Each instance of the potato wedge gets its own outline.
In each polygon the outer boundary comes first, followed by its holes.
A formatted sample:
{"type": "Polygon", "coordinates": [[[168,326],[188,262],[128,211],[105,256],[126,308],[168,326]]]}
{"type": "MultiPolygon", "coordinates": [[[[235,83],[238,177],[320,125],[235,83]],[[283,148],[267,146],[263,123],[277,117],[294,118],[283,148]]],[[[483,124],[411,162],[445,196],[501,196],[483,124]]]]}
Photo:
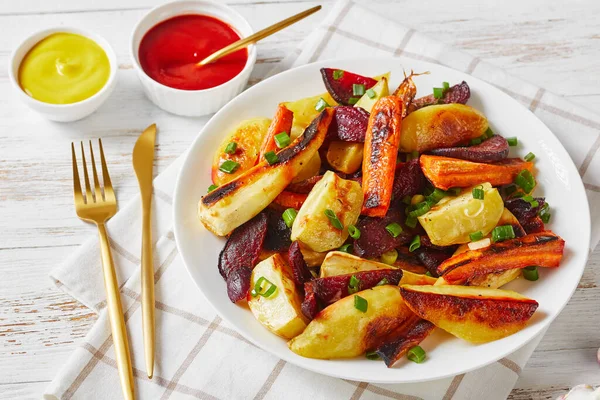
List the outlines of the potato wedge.
{"type": "Polygon", "coordinates": [[[328,162],[335,170],[348,174],[352,174],[359,170],[362,164],[363,156],[364,144],[362,143],[347,142],[341,141],[334,141],[330,143],[326,156],[328,162]]]}
{"type": "Polygon", "coordinates": [[[326,257],[328,253],[326,252],[316,252],[307,247],[304,243],[299,242],[300,250],[306,263],[308,267],[316,267],[321,265],[326,257]]]}
{"type": "Polygon", "coordinates": [[[270,331],[284,338],[289,339],[295,337],[305,329],[307,322],[301,311],[302,298],[295,285],[290,267],[280,254],[276,254],[261,262],[253,269],[251,277],[251,288],[254,288],[259,279],[263,277],[277,287],[274,293],[268,297],[259,296],[253,297],[249,292],[248,297],[248,306],[257,320],[270,331]]]}
{"type": "Polygon", "coordinates": [[[312,189],[298,213],[292,227],[291,241],[298,240],[315,252],[322,252],[336,248],[342,245],[348,236],[348,225],[355,224],[360,213],[363,199],[361,187],[357,182],[339,178],[334,172],[328,171],[318,183],[312,189]],[[326,210],[333,210],[344,229],[334,227],[325,213],[326,210]]]}
{"type": "Polygon", "coordinates": [[[304,167],[300,171],[292,181],[292,183],[295,183],[303,181],[319,174],[321,166],[321,160],[320,156],[317,151],[308,161],[304,167]]]}
{"type": "Polygon", "coordinates": [[[232,181],[214,190],[202,198],[199,203],[198,214],[200,220],[207,229],[219,236],[225,236],[238,226],[255,216],[272,202],[285,188],[304,166],[317,152],[324,140],[333,116],[332,108],[326,108],[311,124],[300,137],[295,140],[287,147],[278,152],[278,161],[270,165],[264,160],[232,181]]]}
{"type": "Polygon", "coordinates": [[[445,246],[470,242],[469,234],[480,231],[486,236],[496,226],[504,210],[504,203],[497,189],[487,182],[476,186],[484,190],[484,200],[475,199],[472,194],[472,188],[463,190],[461,194],[455,197],[446,197],[441,200],[426,213],[418,218],[420,223],[427,233],[432,243],[439,246],[445,246]]]}
{"type": "Polygon", "coordinates": [[[259,155],[261,146],[267,133],[271,120],[267,118],[252,118],[243,121],[239,124],[228,134],[224,138],[216,152],[213,161],[211,176],[214,184],[220,186],[234,179],[255,165],[259,155]],[[231,160],[240,164],[239,168],[230,174],[224,172],[219,169],[220,165],[227,160],[231,160]],[[234,154],[225,153],[225,149],[230,142],[236,143],[237,147],[234,154]]]}
{"type": "Polygon", "coordinates": [[[437,326],[458,337],[473,343],[483,343],[503,338],[523,329],[537,308],[539,304],[534,300],[525,297],[516,292],[507,290],[448,285],[436,286],[402,285],[401,290],[402,296],[407,306],[420,317],[431,322],[437,326]]]}
{"type": "Polygon", "coordinates": [[[354,357],[362,354],[368,350],[376,348],[381,344],[385,336],[414,315],[403,303],[398,287],[389,285],[375,287],[344,298],[322,310],[309,324],[302,334],[298,335],[288,343],[289,348],[295,353],[304,357],[321,359],[354,357]],[[354,307],[355,296],[359,296],[366,300],[368,304],[367,312],[362,312],[354,307]]]}
{"type": "Polygon", "coordinates": [[[485,116],[477,110],[469,106],[461,104],[446,104],[442,105],[434,105],[419,109],[409,114],[402,122],[402,130],[400,142],[400,151],[405,152],[417,151],[422,152],[436,148],[451,147],[482,135],[488,129],[488,122],[485,116]]]}
{"type": "Polygon", "coordinates": [[[319,114],[315,107],[317,103],[321,98],[327,102],[331,106],[337,105],[337,103],[327,91],[325,93],[315,96],[304,98],[297,100],[283,103],[287,109],[293,112],[294,116],[293,117],[292,136],[294,131],[294,126],[297,126],[296,130],[301,129],[300,132],[307,127],[319,114]]]}
{"type": "Polygon", "coordinates": [[[373,78],[379,81],[370,89],[374,91],[374,95],[370,93],[365,93],[358,101],[355,105],[355,107],[360,107],[364,109],[370,113],[374,105],[380,98],[385,97],[389,95],[389,91],[388,82],[389,78],[385,76],[382,76],[381,79],[373,78]]]}
{"type": "Polygon", "coordinates": [[[332,276],[348,274],[352,273],[382,269],[389,269],[394,267],[380,262],[368,260],[345,252],[337,251],[328,252],[321,266],[319,278],[322,278],[332,276]]]}

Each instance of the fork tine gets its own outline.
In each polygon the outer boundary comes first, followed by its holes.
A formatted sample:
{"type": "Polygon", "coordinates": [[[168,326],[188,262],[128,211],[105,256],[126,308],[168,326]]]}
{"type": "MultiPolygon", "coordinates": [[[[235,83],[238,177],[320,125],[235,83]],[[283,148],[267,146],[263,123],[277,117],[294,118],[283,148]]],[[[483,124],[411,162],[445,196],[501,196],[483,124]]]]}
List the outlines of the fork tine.
{"type": "Polygon", "coordinates": [[[101,139],[99,139],[99,144],[101,160],[103,180],[104,184],[104,195],[107,202],[109,201],[113,202],[116,201],[115,197],[114,192],[110,178],[104,153],[101,139]]]}
{"type": "Polygon", "coordinates": [[[83,165],[84,179],[86,191],[86,203],[89,204],[95,202],[95,200],[92,195],[92,193],[90,187],[90,183],[88,175],[87,167],[87,163],[85,157],[85,153],[84,149],[83,142],[80,142],[81,146],[82,156],[83,165]]]}
{"type": "Polygon", "coordinates": [[[92,168],[93,176],[95,191],[95,196],[96,202],[99,202],[103,200],[103,199],[98,178],[93,149],[91,139],[89,142],[92,168]]]}
{"type": "Polygon", "coordinates": [[[72,157],[73,178],[74,186],[74,197],[76,206],[84,203],[83,195],[81,190],[80,179],[78,172],[77,162],[76,155],[74,147],[74,143],[71,143],[72,157]]]}

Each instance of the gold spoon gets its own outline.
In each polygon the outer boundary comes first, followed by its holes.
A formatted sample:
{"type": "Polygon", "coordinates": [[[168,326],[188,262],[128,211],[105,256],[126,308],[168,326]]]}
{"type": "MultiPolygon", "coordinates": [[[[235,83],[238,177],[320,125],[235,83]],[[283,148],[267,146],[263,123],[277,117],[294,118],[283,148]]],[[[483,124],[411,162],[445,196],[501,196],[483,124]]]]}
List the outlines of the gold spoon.
{"type": "Polygon", "coordinates": [[[202,66],[211,63],[224,56],[255,43],[262,39],[267,37],[295,23],[320,10],[321,6],[320,5],[307,10],[306,10],[270,26],[247,37],[237,41],[219,50],[197,63],[198,66],[202,66]]]}

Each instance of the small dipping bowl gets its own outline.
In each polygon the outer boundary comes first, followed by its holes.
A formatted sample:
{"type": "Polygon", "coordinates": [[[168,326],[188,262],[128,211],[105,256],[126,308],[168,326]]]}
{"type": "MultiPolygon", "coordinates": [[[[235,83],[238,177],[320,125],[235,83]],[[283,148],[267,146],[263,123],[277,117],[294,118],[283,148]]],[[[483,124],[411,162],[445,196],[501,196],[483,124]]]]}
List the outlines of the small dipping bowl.
{"type": "Polygon", "coordinates": [[[247,48],[248,54],[247,61],[241,72],[229,80],[217,86],[199,90],[185,90],[169,87],[151,78],[143,69],[140,62],[139,54],[140,44],[147,33],[158,24],[173,17],[194,14],[204,15],[218,19],[224,22],[236,31],[241,38],[251,35],[253,31],[248,22],[238,13],[230,7],[209,0],[186,0],[172,2],[156,7],[143,16],[134,29],[131,39],[130,49],[134,67],[137,72],[146,95],[155,105],[164,110],[177,115],[195,117],[214,113],[236,96],[245,88],[256,60],[256,49],[253,44],[247,48]]]}
{"type": "Polygon", "coordinates": [[[76,28],[66,27],[55,27],[36,32],[23,41],[11,54],[9,68],[9,78],[20,99],[31,108],[50,120],[62,122],[76,121],[90,115],[102,105],[110,95],[116,84],[116,75],[118,68],[116,56],[113,50],[106,40],[96,34],[76,28]],[[91,40],[101,47],[109,61],[110,71],[108,79],[102,88],[90,97],[77,102],[66,104],[55,104],[43,102],[32,97],[22,90],[19,80],[19,68],[24,58],[35,45],[49,36],[58,33],[67,33],[81,35],[91,40]]]}

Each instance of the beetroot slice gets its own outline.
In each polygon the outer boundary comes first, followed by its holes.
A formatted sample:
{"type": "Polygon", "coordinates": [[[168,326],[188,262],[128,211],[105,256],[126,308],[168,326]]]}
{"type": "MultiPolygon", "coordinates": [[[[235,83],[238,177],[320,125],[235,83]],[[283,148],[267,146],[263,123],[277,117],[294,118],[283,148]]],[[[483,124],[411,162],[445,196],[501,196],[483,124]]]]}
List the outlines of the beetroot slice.
{"type": "Polygon", "coordinates": [[[226,281],[227,285],[227,293],[230,300],[234,303],[241,300],[246,298],[250,288],[252,269],[246,266],[242,266],[232,271],[231,271],[226,281]]]}
{"type": "Polygon", "coordinates": [[[402,269],[389,269],[387,270],[378,270],[358,272],[353,274],[340,275],[314,279],[310,282],[305,284],[305,288],[309,287],[309,292],[314,292],[316,298],[326,304],[330,304],[340,299],[349,295],[349,285],[353,275],[358,281],[357,292],[371,288],[375,286],[385,278],[389,284],[397,285],[401,279],[403,274],[402,269]]]}
{"type": "Polygon", "coordinates": [[[431,150],[430,153],[439,156],[444,156],[477,162],[490,163],[500,161],[508,157],[509,149],[508,143],[504,137],[496,135],[480,144],[469,147],[461,147],[443,148],[431,150]]]}
{"type": "Polygon", "coordinates": [[[305,297],[303,301],[301,306],[301,310],[304,316],[310,320],[314,319],[317,314],[318,314],[319,310],[319,306],[318,301],[315,294],[313,290],[313,286],[308,283],[304,285],[305,297]]]}
{"type": "Polygon", "coordinates": [[[428,321],[420,319],[408,326],[403,326],[388,336],[384,344],[379,347],[376,352],[384,361],[387,367],[393,366],[410,348],[415,346],[422,342],[434,329],[435,325],[428,321]]]}
{"type": "Polygon", "coordinates": [[[294,282],[298,285],[303,285],[307,282],[311,281],[313,277],[304,259],[300,249],[298,241],[294,241],[289,248],[288,254],[288,258],[292,271],[294,282]]]}
{"type": "Polygon", "coordinates": [[[423,191],[426,181],[425,177],[419,164],[419,160],[415,159],[405,163],[398,164],[396,168],[392,191],[392,198],[398,200],[405,196],[413,196],[423,191]]]}
{"type": "Polygon", "coordinates": [[[369,113],[361,107],[343,106],[337,106],[335,109],[334,117],[328,131],[328,138],[331,140],[336,140],[352,142],[364,142],[369,118],[369,113]]]}
{"type": "Polygon", "coordinates": [[[415,231],[404,224],[405,218],[404,213],[399,210],[391,207],[387,214],[383,218],[371,217],[365,217],[358,222],[357,227],[360,231],[361,235],[358,239],[354,240],[353,248],[356,255],[365,258],[375,258],[386,252],[409,242],[414,238],[415,231]],[[403,232],[395,238],[386,230],[386,226],[394,222],[401,225],[403,232]]]}
{"type": "Polygon", "coordinates": [[[377,82],[376,80],[346,71],[329,68],[321,68],[321,74],[327,90],[336,102],[343,105],[350,105],[349,98],[359,98],[362,96],[353,96],[353,84],[360,84],[364,85],[365,91],[374,86],[377,82]],[[334,71],[340,71],[338,79],[334,78],[334,71]]]}
{"type": "Polygon", "coordinates": [[[441,263],[451,257],[452,257],[452,253],[447,251],[432,248],[424,247],[420,247],[416,252],[417,257],[420,263],[430,272],[433,277],[438,277],[437,268],[441,263]]]}
{"type": "Polygon", "coordinates": [[[256,264],[265,239],[267,234],[268,218],[265,212],[264,211],[234,230],[225,245],[219,256],[218,267],[222,277],[226,280],[231,272],[243,266],[253,269],[256,264]]]}
{"type": "Polygon", "coordinates": [[[263,246],[264,250],[278,252],[287,251],[290,246],[291,242],[290,238],[291,234],[291,229],[287,227],[282,217],[282,213],[274,209],[268,208],[263,211],[267,214],[268,220],[268,224],[266,237],[263,246]]]}
{"type": "Polygon", "coordinates": [[[437,104],[446,104],[455,103],[466,104],[470,97],[470,89],[467,83],[464,81],[461,83],[450,87],[441,99],[436,99],[433,94],[413,100],[409,107],[408,112],[412,112],[424,107],[437,104]]]}
{"type": "MultiPolygon", "coordinates": [[[[540,204],[536,207],[532,207],[530,203],[520,198],[512,199],[505,201],[505,206],[517,219],[527,234],[540,232],[545,230],[544,223],[538,215],[545,203],[545,198],[539,197],[533,199],[540,204]]],[[[515,229],[516,236],[518,237],[517,230],[515,229]]]]}

